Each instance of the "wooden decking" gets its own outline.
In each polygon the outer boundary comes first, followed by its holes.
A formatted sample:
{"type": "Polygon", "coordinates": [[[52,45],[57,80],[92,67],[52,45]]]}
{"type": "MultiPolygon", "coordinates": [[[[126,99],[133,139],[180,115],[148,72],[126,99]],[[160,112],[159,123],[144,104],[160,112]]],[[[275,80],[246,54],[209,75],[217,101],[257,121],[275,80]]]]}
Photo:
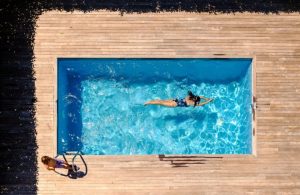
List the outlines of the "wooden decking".
{"type": "Polygon", "coordinates": [[[203,14],[179,12],[175,13],[127,14],[122,16],[117,12],[109,12],[105,11],[88,13],[78,12],[71,13],[51,11],[41,15],[37,23],[34,50],[35,54],[36,88],[37,101],[36,105],[38,153],[39,157],[43,155],[55,155],[56,115],[56,90],[56,58],[61,57],[146,57],[150,58],[203,57],[229,57],[250,56],[256,58],[257,127],[256,131],[257,147],[257,156],[197,156],[160,158],[157,156],[85,156],[90,171],[86,177],[75,180],[63,177],[47,170],[39,163],[38,194],[179,194],[300,194],[300,34],[300,14],[288,14],[270,15],[243,13],[239,14],[203,14]]]}

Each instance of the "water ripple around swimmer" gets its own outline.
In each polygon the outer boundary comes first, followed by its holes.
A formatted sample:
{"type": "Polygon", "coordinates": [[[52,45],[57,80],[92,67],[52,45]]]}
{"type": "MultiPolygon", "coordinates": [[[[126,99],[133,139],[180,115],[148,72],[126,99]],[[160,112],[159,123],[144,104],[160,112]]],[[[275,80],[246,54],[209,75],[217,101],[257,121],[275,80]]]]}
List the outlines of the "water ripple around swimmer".
{"type": "Polygon", "coordinates": [[[99,79],[91,79],[82,82],[82,120],[83,124],[82,131],[83,152],[87,154],[178,154],[186,153],[188,154],[203,153],[249,153],[249,147],[246,142],[250,140],[248,131],[249,129],[249,116],[251,111],[246,104],[249,98],[249,87],[244,80],[220,85],[208,83],[200,83],[190,84],[186,81],[175,81],[171,82],[159,81],[152,83],[132,83],[123,79],[119,80],[99,79]],[[187,90],[192,90],[194,93],[214,98],[214,101],[202,107],[176,108],[168,108],[156,106],[144,106],[143,103],[152,99],[172,99],[178,97],[185,97],[187,90]],[[241,142],[240,138],[246,140],[241,142]]]}

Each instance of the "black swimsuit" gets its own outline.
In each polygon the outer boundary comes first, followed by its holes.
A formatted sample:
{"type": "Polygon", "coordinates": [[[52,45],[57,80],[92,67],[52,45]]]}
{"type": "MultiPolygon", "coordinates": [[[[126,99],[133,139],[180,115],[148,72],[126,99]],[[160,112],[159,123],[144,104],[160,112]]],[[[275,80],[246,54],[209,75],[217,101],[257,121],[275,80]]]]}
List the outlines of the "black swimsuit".
{"type": "Polygon", "coordinates": [[[177,107],[187,107],[188,106],[185,100],[186,99],[176,99],[174,100],[177,104],[177,107]]]}

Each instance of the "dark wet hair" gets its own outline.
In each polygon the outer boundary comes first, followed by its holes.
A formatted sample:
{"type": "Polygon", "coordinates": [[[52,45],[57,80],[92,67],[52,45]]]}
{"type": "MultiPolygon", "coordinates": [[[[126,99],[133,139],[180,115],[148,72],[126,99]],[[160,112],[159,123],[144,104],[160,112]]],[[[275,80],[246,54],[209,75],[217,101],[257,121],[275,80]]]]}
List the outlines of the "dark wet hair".
{"type": "Polygon", "coordinates": [[[194,108],[198,103],[198,101],[199,103],[201,99],[200,96],[198,96],[194,95],[191,91],[188,91],[188,93],[189,99],[194,101],[194,108]]]}
{"type": "Polygon", "coordinates": [[[200,104],[201,99],[200,96],[196,96],[196,99],[194,101],[194,108],[199,102],[200,104]]]}
{"type": "Polygon", "coordinates": [[[41,160],[44,164],[48,164],[51,159],[51,158],[47,156],[43,156],[41,159],[41,160]]]}
{"type": "Polygon", "coordinates": [[[190,98],[196,96],[190,91],[188,91],[188,96],[189,94],[190,98]]]}

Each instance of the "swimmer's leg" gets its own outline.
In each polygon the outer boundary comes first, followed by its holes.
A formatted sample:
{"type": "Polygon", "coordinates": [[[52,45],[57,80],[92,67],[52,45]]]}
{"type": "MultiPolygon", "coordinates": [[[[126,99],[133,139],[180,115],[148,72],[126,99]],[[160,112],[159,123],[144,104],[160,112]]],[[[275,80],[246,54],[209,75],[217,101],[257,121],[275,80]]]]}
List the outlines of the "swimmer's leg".
{"type": "Polygon", "coordinates": [[[177,105],[177,103],[173,100],[152,100],[147,102],[143,105],[158,105],[168,107],[176,107],[177,105]]]}

